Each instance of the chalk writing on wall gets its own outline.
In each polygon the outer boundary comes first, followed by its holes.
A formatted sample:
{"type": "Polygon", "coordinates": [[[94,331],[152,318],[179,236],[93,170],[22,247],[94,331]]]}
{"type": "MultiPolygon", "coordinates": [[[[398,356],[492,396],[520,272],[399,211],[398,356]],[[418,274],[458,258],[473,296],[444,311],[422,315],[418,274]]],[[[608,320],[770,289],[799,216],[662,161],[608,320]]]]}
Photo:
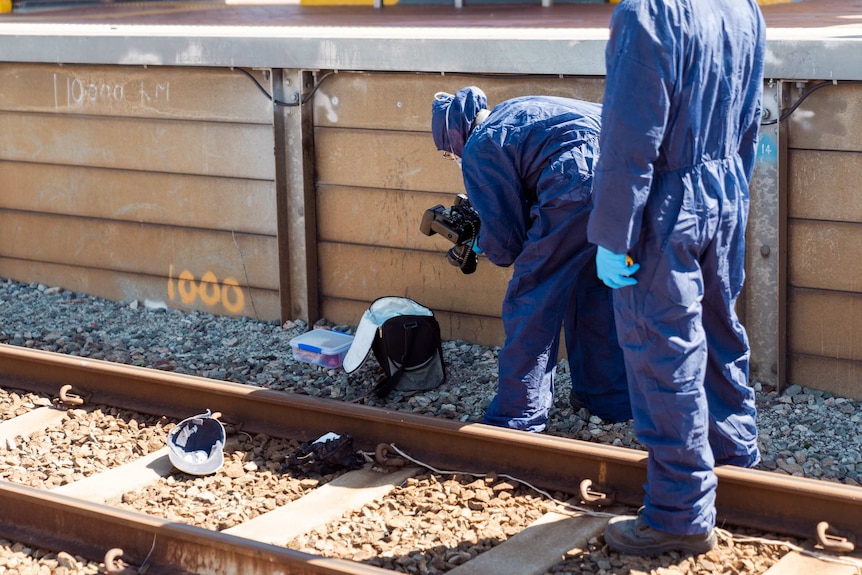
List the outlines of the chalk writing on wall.
{"type": "Polygon", "coordinates": [[[141,105],[152,105],[159,102],[166,103],[170,102],[170,83],[159,81],[137,81],[125,83],[68,76],[64,78],[54,73],[54,94],[55,106],[76,107],[81,107],[89,105],[104,105],[121,104],[134,99],[139,100],[141,105]]]}

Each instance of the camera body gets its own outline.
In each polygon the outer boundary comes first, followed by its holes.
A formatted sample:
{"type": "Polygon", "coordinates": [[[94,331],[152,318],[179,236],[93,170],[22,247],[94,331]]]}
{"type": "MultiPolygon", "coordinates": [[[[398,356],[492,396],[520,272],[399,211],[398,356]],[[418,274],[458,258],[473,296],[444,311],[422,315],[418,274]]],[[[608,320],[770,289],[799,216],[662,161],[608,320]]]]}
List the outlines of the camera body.
{"type": "Polygon", "coordinates": [[[454,244],[447,254],[447,261],[454,266],[458,267],[465,275],[475,272],[478,261],[477,255],[473,249],[480,227],[480,220],[478,214],[470,203],[466,195],[458,194],[452,207],[446,208],[441,204],[428,209],[424,212],[420,225],[420,231],[428,237],[438,233],[454,244]]]}

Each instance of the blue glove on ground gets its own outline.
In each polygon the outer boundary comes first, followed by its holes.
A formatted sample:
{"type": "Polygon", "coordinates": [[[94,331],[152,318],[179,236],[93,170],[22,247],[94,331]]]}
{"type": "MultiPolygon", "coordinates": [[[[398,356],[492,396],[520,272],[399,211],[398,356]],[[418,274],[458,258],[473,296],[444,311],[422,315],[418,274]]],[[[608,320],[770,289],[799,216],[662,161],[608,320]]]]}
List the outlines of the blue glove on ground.
{"type": "Polygon", "coordinates": [[[596,258],[597,274],[599,278],[609,287],[614,289],[637,284],[637,280],[630,276],[636,272],[639,268],[639,264],[627,265],[626,254],[616,254],[598,245],[596,258]]]}
{"type": "Polygon", "coordinates": [[[476,241],[475,240],[472,246],[472,251],[475,253],[480,255],[484,253],[482,249],[478,246],[478,242],[476,241]]]}

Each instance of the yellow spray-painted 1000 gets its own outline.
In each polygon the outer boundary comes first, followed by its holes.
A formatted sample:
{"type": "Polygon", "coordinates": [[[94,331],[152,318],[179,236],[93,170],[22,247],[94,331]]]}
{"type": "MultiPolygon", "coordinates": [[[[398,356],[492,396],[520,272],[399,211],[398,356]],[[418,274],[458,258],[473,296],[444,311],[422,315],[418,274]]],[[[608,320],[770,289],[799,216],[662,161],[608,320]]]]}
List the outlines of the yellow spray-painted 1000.
{"type": "Polygon", "coordinates": [[[169,268],[169,274],[167,287],[169,300],[174,301],[178,295],[183,304],[190,304],[199,298],[205,305],[214,306],[220,303],[229,312],[238,313],[244,308],[244,294],[237,280],[231,277],[225,278],[219,283],[217,276],[213,272],[207,271],[198,282],[194,276],[189,270],[185,269],[179,274],[178,278],[174,279],[174,268],[172,263],[169,268]]]}

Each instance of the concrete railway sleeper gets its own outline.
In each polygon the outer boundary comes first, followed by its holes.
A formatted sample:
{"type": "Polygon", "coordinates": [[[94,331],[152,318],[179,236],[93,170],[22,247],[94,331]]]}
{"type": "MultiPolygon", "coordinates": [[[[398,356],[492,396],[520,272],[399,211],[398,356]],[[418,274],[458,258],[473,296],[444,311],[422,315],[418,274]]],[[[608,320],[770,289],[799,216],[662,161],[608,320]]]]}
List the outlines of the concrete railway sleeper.
{"type": "Polygon", "coordinates": [[[643,474],[643,453],[568,440],[437,420],[197,378],[29,350],[0,348],[0,485],[0,549],[42,548],[90,559],[105,573],[381,573],[393,571],[424,574],[703,573],[858,573],[862,564],[854,554],[862,496],[860,488],[738,469],[719,469],[719,510],[723,524],[719,549],[696,558],[671,554],[650,560],[609,553],[600,536],[608,517],[638,503],[643,474]],[[172,467],[164,446],[166,433],[181,419],[208,409],[219,411],[228,433],[224,466],[216,473],[198,477],[172,467]],[[366,462],[359,469],[301,473],[283,464],[308,441],[327,432],[350,433],[366,462]],[[821,546],[818,558],[791,550],[815,550],[821,546]]]}

